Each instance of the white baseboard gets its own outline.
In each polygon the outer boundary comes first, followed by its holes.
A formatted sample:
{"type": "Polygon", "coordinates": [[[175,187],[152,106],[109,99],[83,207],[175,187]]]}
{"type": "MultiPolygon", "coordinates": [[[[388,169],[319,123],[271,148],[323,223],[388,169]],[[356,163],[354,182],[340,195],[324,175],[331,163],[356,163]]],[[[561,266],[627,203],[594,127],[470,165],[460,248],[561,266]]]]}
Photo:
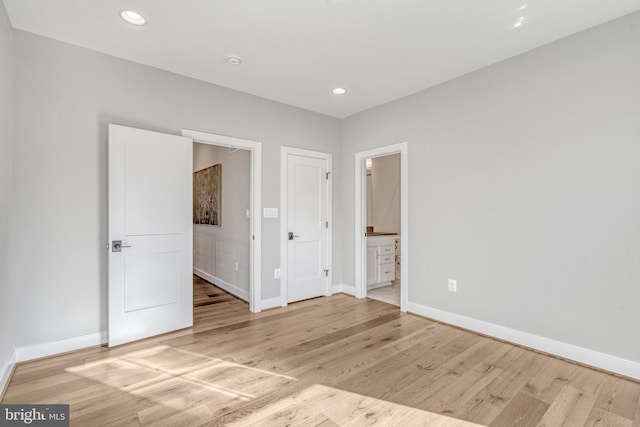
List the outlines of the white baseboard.
{"type": "Polygon", "coordinates": [[[353,286],[342,284],[341,287],[341,292],[352,296],[356,296],[356,288],[353,286]]]}
{"type": "Polygon", "coordinates": [[[107,331],[104,331],[96,333],[57,341],[39,344],[15,347],[15,362],[18,363],[38,358],[50,356],[62,353],[89,347],[99,345],[106,343],[108,339],[108,335],[107,331]]]}
{"type": "Polygon", "coordinates": [[[15,351],[12,351],[10,356],[4,362],[0,368],[0,399],[4,394],[4,392],[8,383],[14,366],[16,362],[15,357],[15,351]]]}
{"type": "Polygon", "coordinates": [[[341,284],[335,284],[337,285],[332,285],[332,294],[341,293],[343,292],[343,285],[341,284]]]}
{"type": "Polygon", "coordinates": [[[502,326],[414,303],[408,302],[406,311],[429,318],[490,336],[537,350],[581,363],[636,379],[640,379],[640,363],[566,343],[502,326]]]}
{"type": "Polygon", "coordinates": [[[266,299],[267,300],[262,300],[262,310],[266,310],[268,309],[280,307],[282,306],[282,300],[279,296],[274,298],[266,299]]]}
{"type": "Polygon", "coordinates": [[[201,270],[194,267],[193,269],[193,273],[198,276],[207,281],[214,284],[218,287],[235,296],[243,300],[244,301],[249,302],[249,295],[248,291],[242,289],[223,280],[209,274],[201,270]]]}

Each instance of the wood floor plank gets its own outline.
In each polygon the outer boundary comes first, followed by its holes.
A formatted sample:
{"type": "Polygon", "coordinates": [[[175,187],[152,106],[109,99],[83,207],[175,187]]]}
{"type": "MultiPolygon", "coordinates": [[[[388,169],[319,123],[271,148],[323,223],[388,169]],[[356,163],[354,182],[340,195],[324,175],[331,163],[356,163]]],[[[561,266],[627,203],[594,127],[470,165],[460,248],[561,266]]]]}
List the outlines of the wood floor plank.
{"type": "Polygon", "coordinates": [[[535,427],[547,411],[550,405],[537,399],[531,397],[525,394],[519,394],[514,398],[509,403],[490,424],[491,427],[535,427]]]}
{"type": "MultiPolygon", "coordinates": [[[[294,368],[283,372],[294,377],[303,376],[318,382],[332,385],[358,375],[382,361],[386,359],[394,357],[413,346],[419,343],[418,336],[423,337],[431,333],[431,329],[427,327],[414,333],[414,327],[408,327],[401,330],[395,327],[391,330],[379,330],[375,336],[368,333],[360,333],[347,340],[343,340],[306,354],[294,360],[284,359],[282,363],[286,368],[294,368]],[[388,340],[393,334],[397,339],[388,340]]],[[[396,320],[401,323],[405,318],[396,320]]],[[[383,326],[389,328],[388,324],[383,326]]]]}
{"type": "Polygon", "coordinates": [[[458,382],[461,376],[500,348],[501,343],[478,336],[464,334],[438,348],[432,348],[432,352],[425,354],[426,357],[440,356],[439,362],[433,363],[428,359],[419,365],[423,367],[421,375],[416,374],[417,380],[403,389],[394,397],[395,401],[426,410],[437,410],[441,407],[441,403],[437,401],[437,395],[453,383],[458,382]]]}
{"type": "Polygon", "coordinates": [[[380,325],[384,324],[397,319],[402,316],[398,310],[393,312],[379,316],[373,319],[365,321],[343,329],[336,330],[313,339],[310,339],[298,344],[293,345],[285,349],[280,350],[271,356],[276,359],[286,356],[299,355],[323,347],[341,340],[345,338],[349,338],[361,332],[365,332],[380,325]]]}
{"type": "Polygon", "coordinates": [[[344,424],[342,424],[346,427],[375,426],[393,426],[395,421],[404,419],[412,413],[412,408],[400,405],[395,405],[388,402],[381,401],[369,407],[367,411],[344,424]]]}
{"type": "Polygon", "coordinates": [[[456,409],[453,415],[466,419],[472,419],[481,424],[490,424],[511,402],[520,392],[531,377],[535,376],[544,364],[544,359],[539,357],[524,349],[505,344],[505,348],[486,360],[486,363],[492,364],[503,371],[501,375],[491,382],[470,400],[456,409]]]}
{"type": "Polygon", "coordinates": [[[263,425],[278,426],[287,426],[301,423],[321,413],[323,408],[332,406],[344,399],[347,393],[324,386],[320,385],[313,385],[303,390],[300,394],[278,401],[279,409],[275,410],[271,407],[264,408],[252,414],[252,418],[243,419],[243,425],[250,427],[255,427],[263,425]],[[279,405],[285,405],[283,408],[279,405]]]}
{"type": "Polygon", "coordinates": [[[493,381],[505,373],[504,371],[490,364],[484,363],[478,363],[475,367],[461,375],[458,381],[453,382],[443,389],[432,398],[432,402],[429,406],[431,411],[433,411],[444,414],[454,414],[458,407],[465,404],[473,399],[482,390],[493,381]]]}
{"type": "Polygon", "coordinates": [[[607,411],[601,408],[594,408],[590,414],[585,424],[586,427],[633,427],[633,421],[626,418],[613,413],[607,411]]]}
{"type": "Polygon", "coordinates": [[[571,385],[566,385],[558,395],[537,425],[541,427],[568,426],[584,426],[594,405],[596,399],[596,395],[582,390],[571,385]]]}
{"type": "Polygon", "coordinates": [[[632,426],[635,427],[640,427],[640,400],[636,405],[636,409],[634,418],[632,426]]]}
{"type": "Polygon", "coordinates": [[[145,421],[144,419],[140,419],[140,424],[147,425],[152,425],[155,427],[168,427],[192,425],[196,425],[207,422],[215,416],[214,412],[205,404],[201,404],[173,414],[164,418],[159,419],[155,419],[152,421],[145,421]]]}
{"type": "Polygon", "coordinates": [[[604,380],[596,401],[594,407],[627,419],[633,421],[635,414],[635,407],[640,398],[640,384],[636,383],[620,378],[609,376],[605,376],[604,380]]]}
{"type": "Polygon", "coordinates": [[[320,413],[304,421],[291,425],[294,427],[337,427],[340,425],[329,419],[324,413],[320,413]]]}
{"type": "MultiPolygon", "coordinates": [[[[357,383],[362,381],[361,377],[366,376],[375,379],[377,370],[386,369],[390,366],[395,366],[396,358],[399,354],[404,354],[412,349],[424,349],[420,356],[420,360],[415,362],[415,379],[420,380],[423,375],[435,369],[449,360],[447,349],[452,348],[458,349],[459,343],[454,341],[461,336],[460,331],[453,328],[438,329],[435,333],[431,326],[427,326],[422,334],[412,334],[395,342],[386,344],[380,349],[371,353],[360,351],[355,354],[356,360],[348,360],[342,364],[340,358],[336,359],[336,365],[323,366],[330,375],[334,372],[336,381],[332,377],[328,380],[340,387],[357,389],[357,383]],[[349,382],[355,382],[356,386],[350,386],[349,382]],[[350,367],[345,370],[344,365],[350,367]],[[347,375],[342,375],[345,371],[347,375]]],[[[407,391],[411,394],[414,394],[405,383],[401,392],[407,391]]],[[[469,337],[474,340],[480,339],[476,337],[469,337]]]]}
{"type": "Polygon", "coordinates": [[[346,397],[336,404],[323,410],[323,414],[338,425],[342,426],[368,412],[372,408],[376,406],[379,402],[377,399],[359,394],[351,393],[347,393],[346,397]]]}
{"type": "Polygon", "coordinates": [[[419,374],[422,370],[420,362],[424,357],[426,350],[425,346],[421,344],[416,344],[414,346],[378,363],[362,372],[354,374],[343,381],[336,384],[336,387],[347,390],[354,391],[381,399],[387,399],[393,394],[403,389],[419,379],[419,374]]]}
{"type": "Polygon", "coordinates": [[[545,357],[545,366],[534,376],[532,376],[523,389],[523,392],[541,401],[551,404],[560,391],[568,384],[572,375],[580,369],[577,365],[561,360],[549,357],[545,357]]]}
{"type": "Polygon", "coordinates": [[[112,348],[99,346],[48,358],[18,364],[4,396],[2,403],[69,403],[72,426],[180,426],[185,425],[278,426],[456,426],[489,425],[496,426],[571,425],[640,427],[640,384],[427,319],[400,312],[397,307],[366,299],[356,299],[342,294],[308,300],[260,313],[249,313],[247,304],[199,279],[194,279],[194,327],[112,348]]]}
{"type": "Polygon", "coordinates": [[[423,411],[413,410],[403,418],[400,423],[393,423],[392,426],[413,427],[422,427],[426,426],[433,427],[486,427],[480,424],[474,423],[464,420],[453,418],[445,415],[441,415],[434,419],[433,418],[435,414],[423,411]]]}

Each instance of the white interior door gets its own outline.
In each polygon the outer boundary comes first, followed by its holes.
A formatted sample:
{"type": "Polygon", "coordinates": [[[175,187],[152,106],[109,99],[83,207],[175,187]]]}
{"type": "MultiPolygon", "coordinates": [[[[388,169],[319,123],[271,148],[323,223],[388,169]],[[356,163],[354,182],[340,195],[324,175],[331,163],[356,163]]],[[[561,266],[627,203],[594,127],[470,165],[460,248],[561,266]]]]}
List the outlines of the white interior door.
{"type": "Polygon", "coordinates": [[[288,225],[287,268],[287,301],[292,302],[328,294],[328,163],[327,159],[289,154],[287,158],[287,221],[288,225]]]}
{"type": "Polygon", "coordinates": [[[192,326],[193,322],[192,289],[192,138],[164,134],[109,124],[109,237],[108,342],[112,346],[192,326]]]}

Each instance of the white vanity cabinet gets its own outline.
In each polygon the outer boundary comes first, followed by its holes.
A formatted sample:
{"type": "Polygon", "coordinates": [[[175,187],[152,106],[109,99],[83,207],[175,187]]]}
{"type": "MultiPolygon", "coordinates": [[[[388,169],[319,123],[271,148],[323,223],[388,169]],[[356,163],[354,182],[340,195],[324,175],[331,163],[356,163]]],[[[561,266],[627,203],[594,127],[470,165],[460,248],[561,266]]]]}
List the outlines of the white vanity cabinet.
{"type": "Polygon", "coordinates": [[[396,235],[376,235],[374,236],[367,236],[367,284],[369,289],[390,285],[391,281],[395,279],[395,241],[396,235]]]}

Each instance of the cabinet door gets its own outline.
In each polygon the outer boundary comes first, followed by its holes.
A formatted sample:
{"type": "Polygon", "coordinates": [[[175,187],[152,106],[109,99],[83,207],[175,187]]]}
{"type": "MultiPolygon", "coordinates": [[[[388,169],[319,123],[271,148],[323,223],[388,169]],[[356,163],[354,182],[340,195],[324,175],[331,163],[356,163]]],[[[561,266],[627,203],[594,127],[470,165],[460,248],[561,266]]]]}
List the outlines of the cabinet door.
{"type": "Polygon", "coordinates": [[[396,263],[391,262],[384,264],[380,264],[378,267],[378,282],[382,283],[383,282],[389,282],[396,278],[396,263]]]}
{"type": "Polygon", "coordinates": [[[395,263],[391,262],[392,263],[380,264],[378,268],[378,282],[389,282],[395,279],[395,263]]]}
{"type": "Polygon", "coordinates": [[[377,267],[378,266],[377,259],[377,247],[367,247],[367,285],[374,284],[378,282],[377,275],[378,270],[377,267]]]}

